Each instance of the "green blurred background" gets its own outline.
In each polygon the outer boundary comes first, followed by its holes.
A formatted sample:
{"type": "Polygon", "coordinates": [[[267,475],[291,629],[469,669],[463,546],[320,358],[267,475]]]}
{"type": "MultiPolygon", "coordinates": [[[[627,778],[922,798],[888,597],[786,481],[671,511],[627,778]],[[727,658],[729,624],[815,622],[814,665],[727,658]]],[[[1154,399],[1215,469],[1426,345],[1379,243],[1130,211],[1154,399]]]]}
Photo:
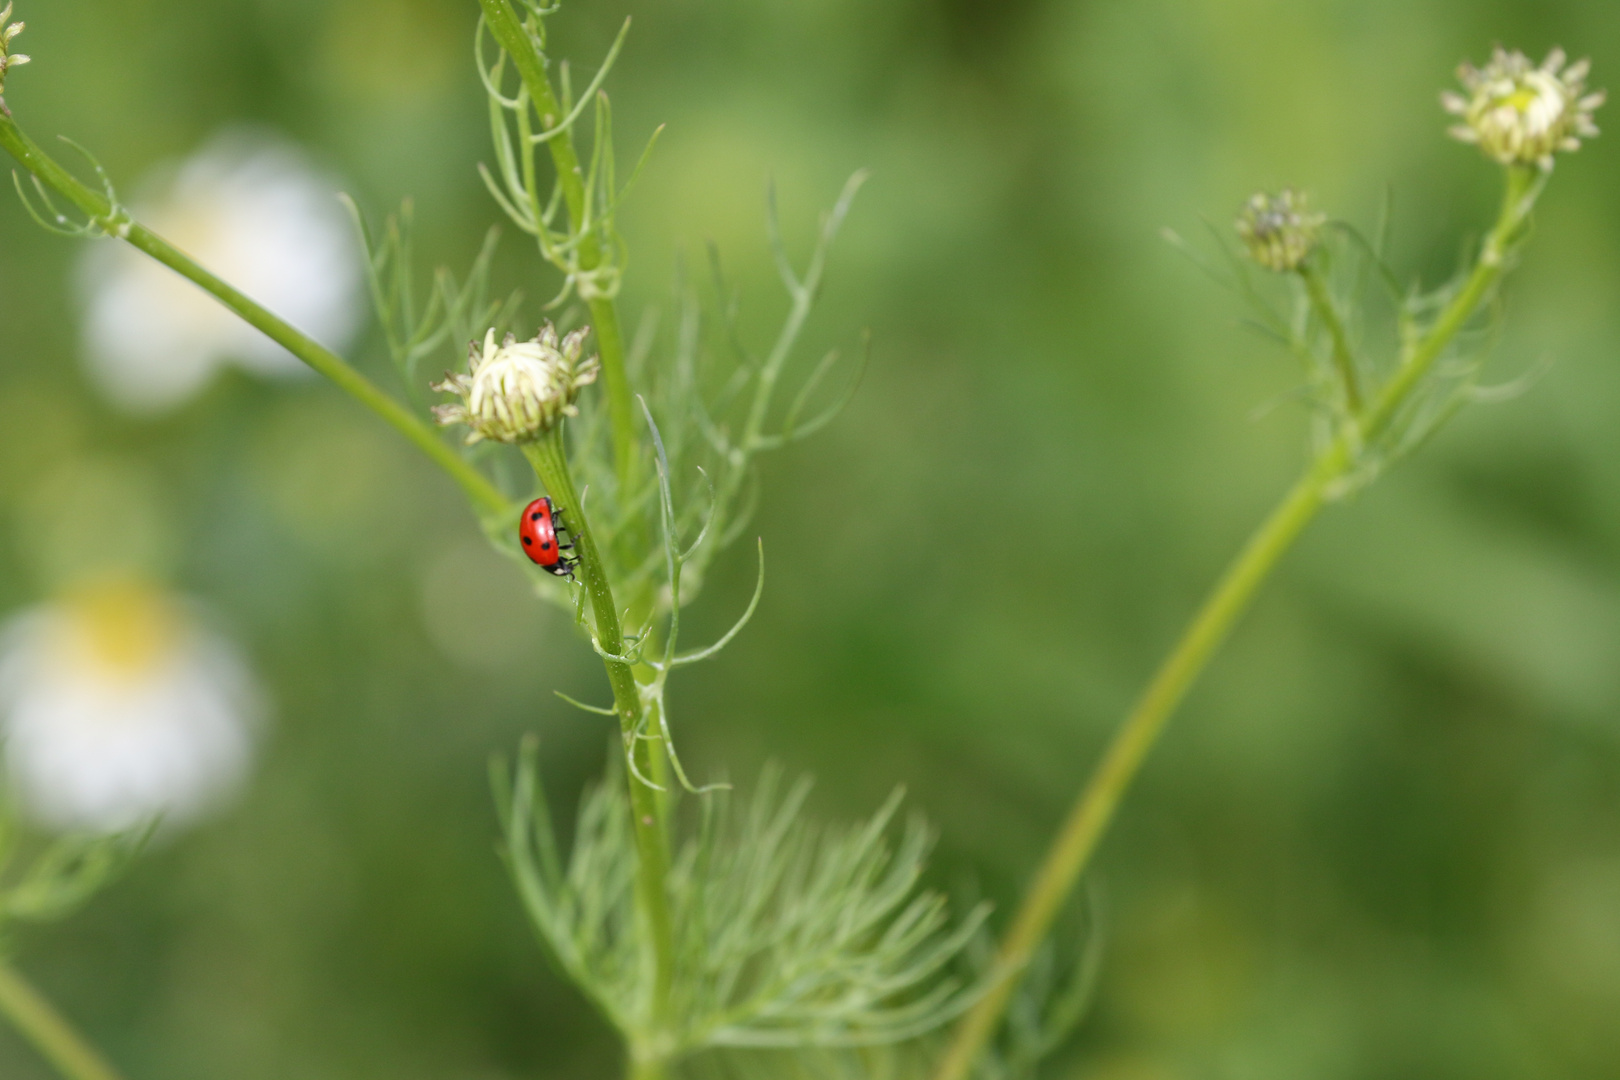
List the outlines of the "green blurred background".
{"type": "MultiPolygon", "coordinates": [[[[665,301],[676,256],[715,239],[744,283],[750,331],[763,335],[782,309],[762,243],[763,184],[775,176],[795,251],[848,172],[875,170],[838,251],[810,345],[845,344],[870,325],[876,354],[856,405],[825,435],[768,462],[759,526],[772,560],[762,612],[731,652],[677,680],[673,704],[689,767],[747,778],[768,758],[817,774],[816,812],[852,818],[902,782],[943,831],[936,869],[1010,902],[1106,737],[1223,562],[1300,466],[1306,424],[1295,410],[1250,417],[1293,383],[1291,362],[1238,324],[1239,308],[1155,236],[1227,219],[1251,189],[1294,183],[1335,214],[1370,224],[1386,184],[1395,190],[1395,263],[1433,285],[1495,208],[1497,171],[1445,136],[1436,96],[1461,58],[1484,59],[1492,43],[1594,56],[1597,87],[1620,73],[1620,6],[1597,0],[623,0],[573,3],[553,23],[559,49],[592,69],[625,13],[637,20],[612,88],[624,145],[670,124],[623,224],[634,248],[627,309],[665,301]]],[[[1613,1077],[1620,1073],[1620,639],[1620,142],[1608,135],[1560,165],[1510,300],[1497,374],[1557,361],[1528,397],[1467,414],[1417,460],[1315,526],[1185,709],[1133,794],[1097,865],[1112,924],[1097,1008],[1050,1074],[1100,1080],[1613,1077]]],[[[546,967],[494,854],[485,760],[538,730],[556,794],[567,803],[602,765],[607,729],[550,695],[601,696],[601,670],[559,613],[522,600],[522,576],[484,547],[453,489],[381,425],[325,387],[226,377],[175,416],[136,424],[99,405],[79,372],[74,243],[46,235],[6,196],[0,207],[0,610],[42,598],[16,526],[28,486],[61,460],[108,455],[150,471],[183,539],[177,583],[224,615],[270,688],[278,715],[249,789],[227,812],[156,847],[127,878],[67,923],[20,937],[18,960],[137,1080],[590,1077],[617,1071],[610,1034],[546,967]]],[[[483,101],[471,64],[472,0],[24,0],[33,65],[13,75],[7,99],[36,137],[72,134],[128,185],[237,120],[263,121],[307,145],[374,214],[415,195],[425,260],[463,265],[495,213],[472,168],[488,155],[483,101]]],[[[693,617],[711,631],[745,603],[752,567],[735,558],[693,617]]],[[[39,1080],[48,1073],[9,1031],[0,1031],[0,1077],[39,1080]]],[[[509,239],[506,280],[543,296],[553,279],[509,239]]]]}

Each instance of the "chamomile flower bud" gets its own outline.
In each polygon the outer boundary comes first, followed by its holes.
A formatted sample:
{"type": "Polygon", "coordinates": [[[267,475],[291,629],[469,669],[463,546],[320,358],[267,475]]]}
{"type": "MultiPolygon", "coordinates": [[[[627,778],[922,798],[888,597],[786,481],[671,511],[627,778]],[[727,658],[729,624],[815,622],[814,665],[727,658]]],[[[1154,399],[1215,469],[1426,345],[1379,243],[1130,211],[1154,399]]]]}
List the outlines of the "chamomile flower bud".
{"type": "Polygon", "coordinates": [[[1305,195],[1285,188],[1276,196],[1258,192],[1247,203],[1234,224],[1251,258],[1261,265],[1275,272],[1293,272],[1299,269],[1319,242],[1319,229],[1326,220],[1325,215],[1308,212],[1305,195]]]}
{"type": "MultiPolygon", "coordinates": [[[[21,66],[30,62],[30,57],[23,54],[14,54],[10,52],[11,43],[25,28],[25,24],[21,21],[7,25],[6,21],[12,14],[13,4],[8,2],[3,10],[0,10],[0,94],[4,91],[5,79],[9,69],[21,66]]],[[[0,113],[8,118],[11,114],[0,97],[0,113]]]]}
{"type": "Polygon", "coordinates": [[[1464,121],[1449,130],[1454,138],[1478,145],[1486,156],[1504,165],[1535,165],[1545,171],[1552,169],[1556,152],[1578,150],[1582,140],[1599,134],[1591,115],[1605,100],[1606,92],[1585,93],[1585,82],[1590,66],[1586,59],[1566,66],[1566,54],[1557,48],[1537,67],[1520,51],[1507,52],[1498,47],[1483,70],[1464,63],[1457,75],[1468,92],[1467,96],[1449,91],[1441,95],[1444,108],[1464,121]]]}
{"type": "Polygon", "coordinates": [[[599,370],[598,357],[581,358],[588,328],[577,329],[560,340],[550,322],[543,325],[534,339],[520,342],[510,333],[498,344],[494,328],[487,332],[481,351],[477,343],[470,344],[468,373],[449,375],[432,389],[460,396],[461,402],[436,406],[433,412],[442,425],[463,424],[469,427],[468,445],[485,439],[514,444],[534,441],[553,428],[562,417],[578,415],[575,400],[582,387],[596,380],[599,370]]]}

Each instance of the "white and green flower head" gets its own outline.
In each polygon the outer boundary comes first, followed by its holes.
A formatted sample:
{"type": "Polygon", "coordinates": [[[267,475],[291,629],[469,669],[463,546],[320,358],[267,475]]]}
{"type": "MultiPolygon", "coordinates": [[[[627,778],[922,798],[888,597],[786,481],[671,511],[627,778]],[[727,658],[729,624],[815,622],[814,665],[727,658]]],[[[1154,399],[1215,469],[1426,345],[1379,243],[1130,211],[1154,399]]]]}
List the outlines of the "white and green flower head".
{"type": "Polygon", "coordinates": [[[1545,171],[1553,168],[1555,152],[1579,150],[1581,140],[1599,134],[1591,115],[1606,100],[1606,92],[1585,93],[1585,81],[1591,64],[1585,59],[1565,67],[1566,54],[1555,48],[1538,68],[1520,51],[1507,52],[1498,47],[1483,70],[1464,63],[1457,73],[1469,96],[1447,91],[1442,96],[1443,107],[1464,121],[1449,130],[1456,139],[1477,144],[1486,156],[1504,165],[1534,165],[1545,171]]]}
{"type": "MultiPolygon", "coordinates": [[[[19,21],[8,25],[6,21],[12,14],[13,4],[8,2],[3,10],[0,10],[0,95],[4,92],[5,81],[8,70],[28,63],[31,59],[27,55],[10,53],[11,43],[25,28],[25,24],[19,21]]],[[[8,117],[11,115],[0,97],[0,113],[8,117]]]]}
{"type": "Polygon", "coordinates": [[[486,439],[513,444],[532,442],[548,432],[562,417],[578,415],[574,401],[582,387],[596,380],[600,365],[596,356],[582,359],[583,345],[590,328],[577,329],[560,339],[550,322],[543,325],[534,339],[520,342],[510,333],[497,345],[495,329],[488,330],[481,349],[475,342],[469,348],[469,372],[451,375],[432,389],[458,395],[462,401],[435,407],[434,412],[441,425],[464,424],[471,428],[466,440],[470,444],[486,439]]]}
{"type": "Polygon", "coordinates": [[[1235,222],[1235,226],[1251,258],[1268,269],[1278,272],[1298,271],[1318,243],[1320,228],[1326,219],[1325,215],[1309,212],[1304,194],[1284,188],[1279,194],[1258,193],[1252,196],[1235,222]]]}

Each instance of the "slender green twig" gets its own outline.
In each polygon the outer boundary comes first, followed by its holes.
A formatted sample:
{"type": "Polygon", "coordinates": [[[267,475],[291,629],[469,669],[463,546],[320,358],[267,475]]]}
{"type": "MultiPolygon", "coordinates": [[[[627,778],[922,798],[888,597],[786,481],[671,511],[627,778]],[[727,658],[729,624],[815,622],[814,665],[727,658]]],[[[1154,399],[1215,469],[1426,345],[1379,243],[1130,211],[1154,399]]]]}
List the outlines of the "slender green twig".
{"type": "Polygon", "coordinates": [[[20,1033],[24,1035],[65,1080],[121,1080],[120,1075],[31,984],[15,967],[0,959],[0,1010],[20,1033]]]}
{"type": "Polygon", "coordinates": [[[1548,175],[1528,166],[1514,166],[1507,170],[1507,182],[1498,222],[1487,237],[1480,255],[1464,284],[1427,334],[1403,357],[1403,362],[1363,422],[1364,437],[1370,439],[1383,433],[1391,425],[1399,410],[1448,345],[1487,298],[1506,270],[1511,244],[1522,229],[1548,175]]]}
{"type": "MultiPolygon", "coordinates": [[[[654,970],[652,1014],[655,1025],[663,1028],[669,1020],[673,971],[674,938],[666,886],[670,863],[664,803],[648,781],[655,759],[647,737],[642,698],[627,650],[614,599],[592,531],[570,474],[559,424],[536,441],[524,446],[525,453],[573,537],[579,577],[590,598],[596,630],[596,644],[604,659],[625,744],[627,771],[638,851],[637,886],[638,905],[653,952],[654,970]]],[[[651,1080],[662,1075],[665,1052],[658,1046],[631,1045],[631,1077],[651,1080]]]]}
{"type": "Polygon", "coordinates": [[[1352,416],[1359,415],[1362,405],[1358,374],[1346,330],[1334,304],[1321,271],[1310,259],[1300,266],[1298,273],[1304,283],[1313,309],[1327,330],[1331,340],[1333,362],[1341,384],[1348,413],[1352,416]]]}
{"type": "MultiPolygon", "coordinates": [[[[609,297],[586,297],[590,310],[608,399],[616,472],[621,490],[627,499],[636,490],[640,464],[632,394],[625,361],[625,348],[615,301],[609,297]]],[[[547,61],[511,0],[480,0],[486,22],[498,43],[512,59],[546,130],[556,129],[564,114],[547,73],[547,61]]],[[[579,268],[587,274],[603,266],[604,251],[589,223],[588,205],[583,171],[570,127],[563,127],[547,143],[578,242],[579,268]]]]}
{"type": "Polygon", "coordinates": [[[964,1080],[996,1031],[1024,970],[1086,868],[1128,788],[1174,712],[1276,565],[1344,478],[1355,468],[1361,448],[1385,433],[1433,365],[1486,300],[1505,271],[1510,248],[1521,231],[1545,178],[1532,168],[1510,167],[1502,210],[1472,271],[1427,333],[1405,352],[1397,369],[1358,426],[1340,433],[1318,456],[1307,472],[1254,534],[1214,588],[1119,730],[1061,827],[1022,902],[998,954],[993,985],[962,1020],[935,1074],[935,1080],[964,1080]]]}
{"type": "Polygon", "coordinates": [[[457,482],[472,503],[483,513],[505,513],[510,503],[495,486],[442,439],[434,428],[331,351],[228,284],[134,219],[105,192],[97,191],[78,180],[32,141],[11,119],[0,116],[0,145],[41,182],[83,212],[96,229],[130,244],[200,286],[250,325],[254,326],[365,406],[413,443],[457,482]]]}
{"type": "Polygon", "coordinates": [[[789,434],[767,435],[764,429],[774,401],[775,391],[819,295],[833,243],[858,194],[870,175],[863,168],[850,176],[831,210],[823,216],[815,249],[801,278],[792,268],[781,240],[773,189],[770,197],[767,222],[780,275],[791,300],[788,313],[769,353],[761,363],[742,429],[734,445],[725,446],[723,452],[731,466],[721,483],[714,526],[719,542],[709,549],[714,552],[724,547],[732,524],[724,514],[734,506],[742,486],[750,474],[748,466],[757,453],[787,444],[789,434]]]}
{"type": "Polygon", "coordinates": [[[1296,486],[1250,540],[1226,572],[1121,728],[1065,821],[1031,885],[999,952],[995,984],[961,1022],[935,1080],[963,1080],[995,1031],[1026,966],[1064,904],[1133,779],[1179,702],[1227,635],[1273,567],[1321,507],[1330,484],[1342,474],[1347,455],[1342,440],[1296,486]]]}

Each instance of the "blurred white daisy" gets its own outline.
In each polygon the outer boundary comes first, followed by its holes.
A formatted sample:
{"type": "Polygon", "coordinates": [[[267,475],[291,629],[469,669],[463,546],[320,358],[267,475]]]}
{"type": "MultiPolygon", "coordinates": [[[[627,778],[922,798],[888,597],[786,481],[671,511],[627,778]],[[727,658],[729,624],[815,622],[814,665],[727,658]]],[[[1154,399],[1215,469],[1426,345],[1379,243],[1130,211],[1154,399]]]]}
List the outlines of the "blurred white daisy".
{"type": "MultiPolygon", "coordinates": [[[[360,323],[361,262],[350,224],[329,184],[295,147],[260,132],[233,130],[220,135],[180,167],[157,195],[134,204],[137,218],[259,303],[331,348],[342,349],[360,323]]],[[[133,412],[153,412],[176,406],[201,389],[220,367],[233,362],[262,375],[297,374],[306,370],[293,356],[226,310],[198,287],[125,244],[99,244],[92,247],[84,272],[86,300],[85,359],[92,378],[113,402],[133,412]]]]}
{"type": "Polygon", "coordinates": [[[259,690],[237,651],[182,601],[142,582],[126,579],[81,586],[70,595],[16,616],[0,632],[0,734],[11,785],[23,809],[46,826],[66,830],[117,831],[162,814],[166,823],[184,822],[217,805],[239,785],[250,762],[261,709],[259,690]]]}

